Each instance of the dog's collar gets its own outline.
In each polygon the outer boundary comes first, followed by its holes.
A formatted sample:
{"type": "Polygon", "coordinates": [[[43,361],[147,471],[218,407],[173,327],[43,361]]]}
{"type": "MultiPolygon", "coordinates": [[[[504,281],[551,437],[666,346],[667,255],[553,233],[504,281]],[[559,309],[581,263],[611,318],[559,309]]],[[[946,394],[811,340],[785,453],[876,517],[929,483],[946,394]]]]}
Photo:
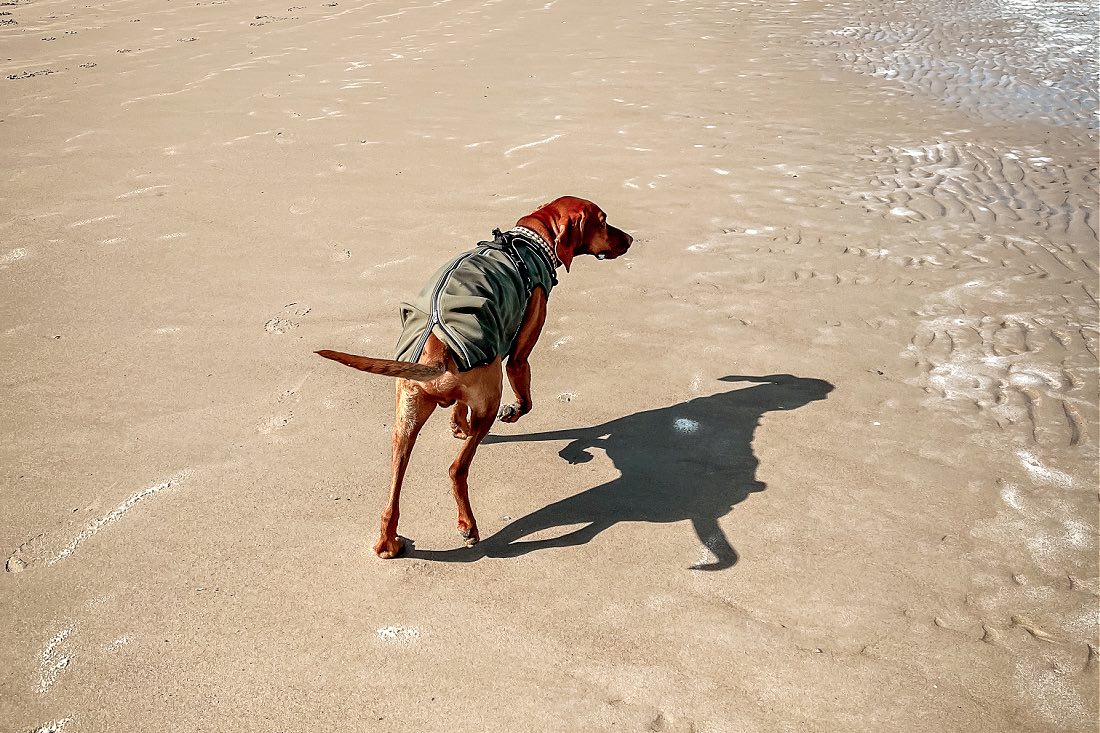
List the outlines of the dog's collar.
{"type": "Polygon", "coordinates": [[[536,246],[548,259],[554,270],[562,266],[562,262],[550,244],[536,232],[528,228],[520,226],[515,226],[507,232],[523,239],[536,246]]]}

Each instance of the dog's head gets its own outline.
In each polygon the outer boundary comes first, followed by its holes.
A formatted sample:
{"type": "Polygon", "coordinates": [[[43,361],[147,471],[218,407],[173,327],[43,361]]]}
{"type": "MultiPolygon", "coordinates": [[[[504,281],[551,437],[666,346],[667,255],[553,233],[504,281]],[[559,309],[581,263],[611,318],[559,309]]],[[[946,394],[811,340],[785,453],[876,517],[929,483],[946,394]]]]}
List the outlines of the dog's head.
{"type": "Polygon", "coordinates": [[[585,254],[592,255],[600,259],[613,259],[622,255],[628,250],[633,240],[629,234],[607,223],[606,214],[593,202],[578,197],[564,196],[541,206],[518,223],[532,219],[542,224],[549,233],[557,255],[568,271],[574,257],[585,254]]]}

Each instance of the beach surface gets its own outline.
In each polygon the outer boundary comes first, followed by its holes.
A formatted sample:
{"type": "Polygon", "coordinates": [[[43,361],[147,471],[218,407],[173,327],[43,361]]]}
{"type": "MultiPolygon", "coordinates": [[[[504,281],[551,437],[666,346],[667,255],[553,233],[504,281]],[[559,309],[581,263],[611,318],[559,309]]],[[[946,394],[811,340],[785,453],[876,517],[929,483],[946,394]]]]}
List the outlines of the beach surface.
{"type": "Polygon", "coordinates": [[[1098,713],[1097,8],[1076,0],[804,2],[354,1],[0,1],[0,693],[0,732],[583,731],[929,731],[1094,732],[1098,713]],[[636,242],[612,262],[580,257],[552,293],[546,327],[532,358],[535,410],[513,425],[497,425],[472,464],[471,497],[484,542],[468,550],[458,535],[446,469],[459,448],[440,410],[422,431],[401,498],[406,557],[382,562],[371,552],[388,483],[394,384],[313,356],[325,348],[389,358],[399,333],[398,309],[441,263],[563,193],[594,199],[636,242]]]}

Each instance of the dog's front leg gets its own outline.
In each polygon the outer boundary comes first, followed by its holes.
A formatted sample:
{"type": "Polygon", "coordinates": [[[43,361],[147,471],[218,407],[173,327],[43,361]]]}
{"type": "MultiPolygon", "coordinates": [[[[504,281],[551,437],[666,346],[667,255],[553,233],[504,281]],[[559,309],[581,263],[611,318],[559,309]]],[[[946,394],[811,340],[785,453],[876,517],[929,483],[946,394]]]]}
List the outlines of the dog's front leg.
{"type": "Polygon", "coordinates": [[[514,403],[505,406],[500,409],[500,418],[503,422],[512,423],[531,410],[533,405],[531,393],[531,373],[528,359],[542,331],[546,317],[547,293],[540,287],[536,287],[531,295],[523,321],[515,340],[506,368],[508,379],[516,399],[514,403]]]}

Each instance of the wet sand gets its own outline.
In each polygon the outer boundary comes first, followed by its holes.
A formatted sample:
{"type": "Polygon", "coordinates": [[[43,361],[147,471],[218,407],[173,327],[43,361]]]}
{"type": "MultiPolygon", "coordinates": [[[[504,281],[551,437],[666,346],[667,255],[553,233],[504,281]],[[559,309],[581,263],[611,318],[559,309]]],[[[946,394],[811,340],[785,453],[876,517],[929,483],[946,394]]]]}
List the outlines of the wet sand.
{"type": "Polygon", "coordinates": [[[737,731],[1093,731],[1097,717],[1097,11],[1076,1],[870,3],[784,2],[653,3],[487,2],[168,3],[139,0],[87,4],[18,0],[0,5],[0,561],[0,729],[7,731],[584,730],[737,731]],[[401,533],[416,543],[408,557],[383,563],[370,553],[387,482],[393,384],[317,359],[317,347],[388,356],[399,331],[397,309],[441,262],[549,199],[566,192],[594,199],[637,241],[619,261],[578,260],[551,296],[548,323],[533,357],[535,410],[513,426],[497,425],[471,470],[472,499],[485,542],[462,549],[445,472],[458,447],[438,413],[421,435],[403,494],[401,533]]]}

